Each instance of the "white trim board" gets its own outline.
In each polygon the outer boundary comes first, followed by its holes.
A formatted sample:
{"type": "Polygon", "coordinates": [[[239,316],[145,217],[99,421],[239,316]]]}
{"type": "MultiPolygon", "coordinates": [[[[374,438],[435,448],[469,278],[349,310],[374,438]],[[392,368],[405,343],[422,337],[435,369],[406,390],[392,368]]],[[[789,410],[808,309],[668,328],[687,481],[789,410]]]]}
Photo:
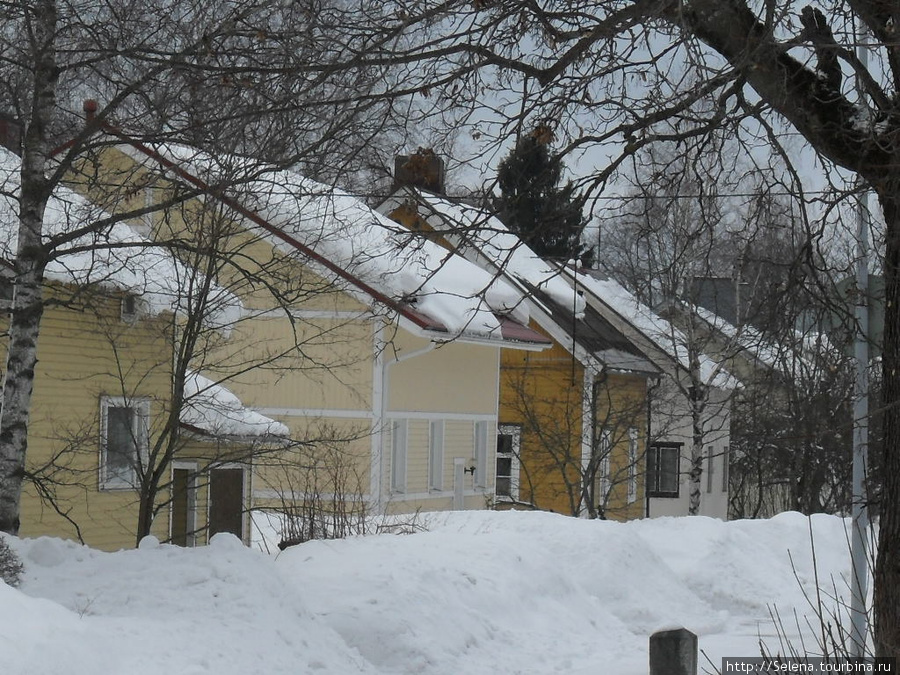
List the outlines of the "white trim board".
{"type": "Polygon", "coordinates": [[[332,409],[291,408],[261,407],[252,409],[263,415],[268,416],[297,417],[328,418],[338,418],[363,419],[370,420],[377,416],[370,410],[332,409]]]}
{"type": "Polygon", "coordinates": [[[398,418],[455,421],[497,421],[497,413],[459,413],[443,411],[430,412],[414,411],[387,411],[385,415],[386,419],[398,418]]]}

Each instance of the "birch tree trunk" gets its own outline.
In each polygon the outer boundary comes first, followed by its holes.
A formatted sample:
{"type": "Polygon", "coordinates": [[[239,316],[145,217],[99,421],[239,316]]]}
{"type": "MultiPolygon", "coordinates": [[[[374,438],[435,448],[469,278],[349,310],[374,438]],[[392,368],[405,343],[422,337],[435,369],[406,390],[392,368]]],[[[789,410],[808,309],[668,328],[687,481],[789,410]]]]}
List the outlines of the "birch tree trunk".
{"type": "Polygon", "coordinates": [[[48,255],[42,244],[42,227],[45,209],[52,187],[45,174],[46,163],[50,153],[49,128],[56,101],[56,91],[59,73],[57,68],[54,49],[57,15],[55,0],[41,0],[28,20],[37,58],[35,62],[31,118],[24,140],[19,211],[19,223],[15,267],[15,289],[9,327],[7,360],[3,388],[3,402],[0,417],[0,531],[17,535],[20,523],[20,501],[25,471],[28,424],[37,356],[37,345],[43,306],[43,278],[48,255]]]}
{"type": "Polygon", "coordinates": [[[878,192],[886,224],[886,235],[884,268],[885,278],[885,326],[883,356],[883,398],[886,408],[884,416],[883,477],[877,556],[875,565],[874,610],[874,634],[876,655],[897,658],[900,653],[900,556],[900,371],[900,277],[900,169],[894,167],[892,179],[878,192]]]}

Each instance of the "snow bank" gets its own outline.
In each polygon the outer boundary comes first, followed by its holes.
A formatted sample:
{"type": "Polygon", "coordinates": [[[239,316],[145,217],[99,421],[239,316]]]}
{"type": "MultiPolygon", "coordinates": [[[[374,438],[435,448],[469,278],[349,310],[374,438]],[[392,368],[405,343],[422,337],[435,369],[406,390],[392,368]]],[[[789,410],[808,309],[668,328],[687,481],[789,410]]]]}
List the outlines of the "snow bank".
{"type": "MultiPolygon", "coordinates": [[[[46,269],[45,278],[81,286],[92,285],[120,290],[139,296],[139,311],[151,315],[177,311],[185,305],[184,287],[197,276],[175,260],[164,248],[153,246],[124,222],[117,222],[81,236],[61,246],[46,269]]],[[[17,246],[21,159],[0,146],[0,259],[14,260],[17,246]]],[[[74,192],[59,185],[50,197],[45,211],[43,241],[110,217],[106,213],[74,192]]],[[[238,298],[214,285],[210,291],[208,320],[213,327],[226,329],[240,319],[242,308],[238,298]]]]}
{"type": "Polygon", "coordinates": [[[755,656],[758,637],[772,634],[768,605],[775,604],[785,618],[795,606],[804,614],[814,578],[809,532],[812,526],[821,581],[845,591],[850,561],[842,519],[784,514],[768,521],[723,522],[700,517],[655,519],[624,524],[580,520],[539,513],[458,512],[421,516],[431,531],[405,536],[385,535],[303,544],[273,557],[245,548],[229,535],[216,536],[209,547],[187,550],[150,541],[139,550],[106,554],[54,539],[10,540],[27,565],[21,591],[0,585],[0,666],[7,672],[91,674],[105,672],[144,674],[355,673],[448,675],[452,673],[545,675],[549,673],[645,675],[649,633],[661,628],[682,625],[700,634],[700,647],[716,662],[722,655],[755,656]]]}

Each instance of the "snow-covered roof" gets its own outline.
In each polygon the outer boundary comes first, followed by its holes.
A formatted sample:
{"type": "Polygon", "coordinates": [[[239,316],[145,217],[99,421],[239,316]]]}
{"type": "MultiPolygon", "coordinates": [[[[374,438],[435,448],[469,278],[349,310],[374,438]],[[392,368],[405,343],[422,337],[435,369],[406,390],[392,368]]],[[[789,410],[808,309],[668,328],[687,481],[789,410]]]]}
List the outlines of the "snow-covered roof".
{"type": "MultiPolygon", "coordinates": [[[[486,210],[423,191],[405,187],[403,191],[431,212],[430,223],[458,248],[461,254],[468,257],[474,254],[482,258],[480,264],[487,262],[495,273],[500,272],[541,290],[562,306],[573,308],[576,315],[581,315],[585,307],[585,300],[574,291],[561,275],[556,265],[541,258],[514,234],[497,218],[486,210]]],[[[518,307],[520,317],[527,321],[527,306],[518,307]]]]}
{"type": "Polygon", "coordinates": [[[719,315],[701,306],[695,305],[685,311],[692,311],[711,328],[716,331],[729,343],[725,351],[731,355],[741,355],[754,361],[762,367],[776,371],[789,377],[796,376],[798,372],[811,373],[817,372],[816,355],[825,356],[829,363],[833,363],[841,358],[841,354],[826,334],[816,331],[801,332],[792,330],[779,341],[748,324],[737,327],[719,315]]]}
{"type": "Polygon", "coordinates": [[[503,339],[504,316],[510,316],[522,301],[522,294],[510,285],[494,279],[492,275],[430,241],[411,236],[409,232],[341,190],[312,181],[295,172],[232,156],[211,156],[189,147],[171,144],[147,146],[124,145],[122,150],[141,161],[157,158],[172,165],[181,179],[208,186],[222,186],[226,203],[260,227],[273,244],[289,254],[300,251],[333,275],[333,280],[351,291],[358,290],[427,318],[434,327],[449,332],[448,338],[461,336],[495,340],[503,339]]]}
{"type": "Polygon", "coordinates": [[[283,424],[245,407],[235,394],[223,386],[196,372],[191,371],[186,375],[184,389],[185,404],[180,414],[181,422],[213,436],[222,437],[252,438],[275,437],[289,437],[290,433],[288,427],[283,424]]]}
{"type": "MultiPolygon", "coordinates": [[[[614,311],[639,331],[662,351],[686,369],[690,368],[687,335],[639,301],[628,291],[613,279],[601,279],[589,274],[578,274],[577,280],[578,286],[589,292],[592,297],[614,311]]],[[[720,365],[704,354],[700,354],[700,379],[708,385],[727,390],[735,389],[740,383],[720,365]]],[[[570,276],[573,272],[567,271],[570,276]]]]}
{"type": "MultiPolygon", "coordinates": [[[[124,222],[115,222],[85,234],[61,246],[45,270],[45,279],[82,286],[92,285],[120,290],[139,296],[141,312],[152,315],[177,311],[185,301],[182,288],[193,274],[163,248],[152,245],[124,222]]],[[[102,210],[65,186],[57,186],[48,201],[43,220],[43,240],[47,241],[54,237],[109,218],[102,210]]],[[[11,261],[15,259],[17,245],[21,158],[0,146],[0,259],[11,261]]],[[[240,318],[242,308],[238,299],[223,289],[213,286],[209,305],[215,309],[208,318],[212,325],[226,328],[240,318]]]]}

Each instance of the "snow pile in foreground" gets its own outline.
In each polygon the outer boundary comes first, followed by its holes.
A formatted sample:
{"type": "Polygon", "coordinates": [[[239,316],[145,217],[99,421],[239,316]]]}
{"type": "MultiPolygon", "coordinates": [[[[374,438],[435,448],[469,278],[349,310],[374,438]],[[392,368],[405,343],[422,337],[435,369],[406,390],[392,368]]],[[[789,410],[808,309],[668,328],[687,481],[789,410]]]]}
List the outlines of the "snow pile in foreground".
{"type": "MultiPolygon", "coordinates": [[[[775,602],[784,617],[795,607],[808,611],[790,559],[802,584],[812,588],[813,572],[808,518],[788,513],[767,521],[721,522],[704,518],[663,519],[622,524],[579,520],[538,513],[467,512],[427,516],[429,531],[411,535],[386,535],[304,544],[274,557],[241,547],[233,537],[220,534],[209,547],[186,550],[149,541],[139,550],[106,554],[55,539],[10,540],[27,565],[20,591],[0,584],[0,671],[89,675],[100,672],[140,674],[354,673],[447,674],[646,673],[647,638],[654,630],[683,625],[700,634],[700,646],[713,658],[756,655],[758,635],[772,634],[767,605],[775,602]]],[[[843,520],[824,516],[811,519],[821,580],[849,573],[843,520]]]]}

